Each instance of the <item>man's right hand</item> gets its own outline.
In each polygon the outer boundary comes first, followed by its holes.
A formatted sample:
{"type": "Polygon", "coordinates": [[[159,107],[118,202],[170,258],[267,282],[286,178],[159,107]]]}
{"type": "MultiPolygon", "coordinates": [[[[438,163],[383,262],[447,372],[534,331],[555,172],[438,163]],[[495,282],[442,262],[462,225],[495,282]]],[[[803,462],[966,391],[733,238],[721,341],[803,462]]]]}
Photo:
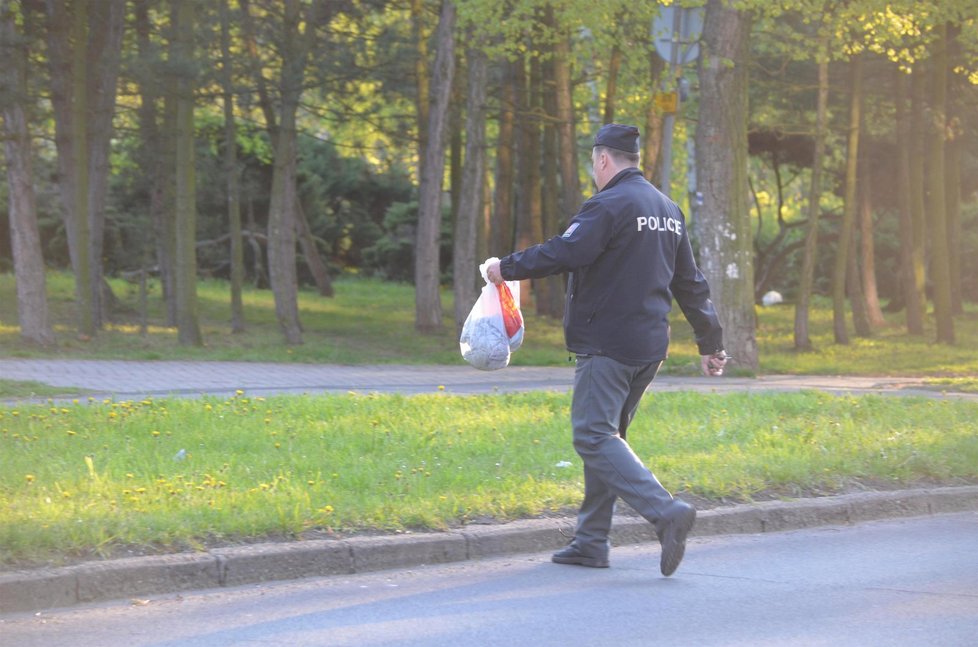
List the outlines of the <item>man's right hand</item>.
{"type": "Polygon", "coordinates": [[[488,266],[486,272],[489,281],[497,285],[501,284],[504,280],[501,274],[500,267],[500,262],[496,261],[488,266]]]}

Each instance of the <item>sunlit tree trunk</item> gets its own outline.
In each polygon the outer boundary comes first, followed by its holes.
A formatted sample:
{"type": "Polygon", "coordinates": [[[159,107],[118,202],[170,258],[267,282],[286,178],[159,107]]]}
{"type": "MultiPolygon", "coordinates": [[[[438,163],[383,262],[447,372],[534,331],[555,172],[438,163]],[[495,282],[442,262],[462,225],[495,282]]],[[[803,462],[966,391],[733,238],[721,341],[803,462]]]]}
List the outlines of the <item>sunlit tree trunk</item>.
{"type": "Polygon", "coordinates": [[[479,49],[471,48],[467,51],[468,77],[466,106],[465,147],[464,163],[453,244],[454,310],[457,332],[461,333],[461,328],[478,295],[477,285],[483,283],[478,274],[476,253],[477,241],[477,223],[482,211],[485,156],[485,111],[487,68],[487,56],[479,49]]]}
{"type": "MultiPolygon", "coordinates": [[[[849,338],[846,322],[846,297],[847,275],[850,265],[851,244],[856,211],[858,154],[861,118],[862,98],[862,64],[860,56],[856,55],[850,59],[850,101],[845,190],[845,201],[842,221],[839,226],[839,233],[832,282],[834,338],[837,344],[849,344],[849,338]]],[[[858,303],[853,304],[858,307],[858,303]]]]}
{"type": "Polygon", "coordinates": [[[750,16],[722,0],[708,0],[704,22],[699,70],[701,97],[696,137],[696,153],[698,190],[703,194],[703,204],[694,223],[700,244],[700,266],[710,285],[723,327],[726,350],[737,359],[737,367],[755,371],[758,363],[754,301],[754,276],[752,238],[747,176],[747,122],[750,16]]]}
{"type": "Polygon", "coordinates": [[[861,283],[866,306],[866,316],[871,327],[881,327],[886,324],[880,304],[876,277],[875,244],[871,186],[872,188],[872,173],[867,167],[864,159],[861,185],[858,192],[860,233],[861,283]]]}
{"type": "Polygon", "coordinates": [[[439,242],[441,223],[441,196],[445,160],[444,153],[448,113],[448,103],[454,75],[454,30],[456,19],[455,6],[451,0],[442,0],[440,16],[436,37],[437,47],[432,78],[431,94],[433,98],[430,108],[428,123],[428,139],[420,175],[418,227],[415,251],[415,327],[422,332],[435,332],[442,328],[442,308],[440,298],[440,263],[439,242]]]}
{"type": "Polygon", "coordinates": [[[556,40],[554,47],[553,69],[554,89],[556,105],[557,132],[559,155],[559,167],[561,186],[561,194],[558,220],[562,227],[577,211],[582,201],[577,150],[576,125],[573,107],[573,87],[571,79],[569,36],[562,34],[556,40]]]}
{"type": "Polygon", "coordinates": [[[819,51],[817,104],[816,115],[815,142],[808,199],[807,226],[794,320],[794,346],[796,350],[805,351],[813,349],[809,333],[809,311],[816,258],[820,215],[821,180],[822,168],[825,152],[826,125],[829,88],[827,40],[823,39],[820,43],[819,51]]]}
{"type": "Polygon", "coordinates": [[[0,5],[0,48],[7,53],[7,62],[0,67],[0,95],[4,98],[2,111],[4,144],[8,184],[9,223],[17,299],[17,312],[21,340],[29,344],[46,347],[55,345],[55,339],[50,323],[45,278],[45,268],[37,219],[31,140],[24,102],[27,96],[27,71],[28,53],[23,34],[18,32],[13,8],[9,0],[1,0],[0,5]]]}
{"type": "Polygon", "coordinates": [[[947,219],[945,193],[946,189],[944,169],[945,153],[947,89],[946,25],[936,27],[937,38],[932,45],[931,122],[928,171],[929,187],[928,219],[932,253],[931,261],[935,316],[937,328],[937,342],[954,345],[955,337],[951,298],[951,283],[950,276],[947,219]]]}

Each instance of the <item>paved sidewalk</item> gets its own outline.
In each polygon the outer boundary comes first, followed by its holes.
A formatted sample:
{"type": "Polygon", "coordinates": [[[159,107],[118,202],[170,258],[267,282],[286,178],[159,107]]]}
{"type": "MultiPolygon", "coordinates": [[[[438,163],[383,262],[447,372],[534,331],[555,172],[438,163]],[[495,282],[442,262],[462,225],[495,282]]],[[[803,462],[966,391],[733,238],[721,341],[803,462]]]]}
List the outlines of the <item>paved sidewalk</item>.
{"type": "MultiPolygon", "coordinates": [[[[277,393],[371,392],[428,393],[442,391],[459,394],[545,390],[570,391],[573,381],[573,367],[508,367],[499,371],[483,372],[464,365],[449,366],[379,365],[351,366],[341,365],[184,361],[62,360],[0,359],[0,379],[34,381],[54,386],[83,389],[87,392],[123,399],[151,396],[229,395],[240,389],[254,395],[268,395],[277,393]]],[[[698,390],[717,392],[742,391],[792,391],[816,389],[834,393],[865,393],[946,397],[940,390],[927,389],[920,378],[778,375],[743,378],[678,377],[663,375],[656,378],[651,388],[655,391],[698,390]]],[[[978,394],[948,394],[946,396],[978,399],[978,394]]]]}

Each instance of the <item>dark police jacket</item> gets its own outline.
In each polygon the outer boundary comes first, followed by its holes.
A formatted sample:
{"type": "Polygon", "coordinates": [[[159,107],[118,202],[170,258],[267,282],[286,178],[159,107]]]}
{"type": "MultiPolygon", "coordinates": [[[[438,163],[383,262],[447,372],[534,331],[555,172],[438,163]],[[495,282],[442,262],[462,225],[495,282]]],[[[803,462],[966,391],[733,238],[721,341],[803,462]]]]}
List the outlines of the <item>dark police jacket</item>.
{"type": "Polygon", "coordinates": [[[500,259],[500,272],[505,280],[533,279],[570,271],[564,320],[565,342],[569,351],[579,355],[603,355],[627,364],[645,364],[666,359],[669,341],[668,315],[674,297],[694,331],[699,351],[704,356],[723,349],[722,331],[705,278],[695,264],[682,210],[643,178],[639,168],[628,168],[615,175],[602,190],[585,202],[562,235],[500,259]]]}

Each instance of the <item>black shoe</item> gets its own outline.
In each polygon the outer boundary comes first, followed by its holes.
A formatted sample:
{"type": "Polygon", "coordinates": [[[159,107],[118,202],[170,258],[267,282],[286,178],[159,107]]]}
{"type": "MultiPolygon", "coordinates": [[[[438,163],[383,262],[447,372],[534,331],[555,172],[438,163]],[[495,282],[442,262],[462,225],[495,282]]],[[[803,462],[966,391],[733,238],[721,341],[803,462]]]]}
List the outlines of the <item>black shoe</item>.
{"type": "Polygon", "coordinates": [[[552,555],[552,562],[560,564],[568,564],[577,565],[595,568],[609,568],[609,561],[607,556],[588,556],[583,553],[572,543],[563,549],[557,552],[552,555]]]}
{"type": "Polygon", "coordinates": [[[664,516],[657,534],[661,545],[660,571],[663,575],[668,577],[676,571],[684,556],[686,538],[695,521],[696,513],[695,509],[687,503],[679,499],[676,499],[668,514],[664,516]]]}

